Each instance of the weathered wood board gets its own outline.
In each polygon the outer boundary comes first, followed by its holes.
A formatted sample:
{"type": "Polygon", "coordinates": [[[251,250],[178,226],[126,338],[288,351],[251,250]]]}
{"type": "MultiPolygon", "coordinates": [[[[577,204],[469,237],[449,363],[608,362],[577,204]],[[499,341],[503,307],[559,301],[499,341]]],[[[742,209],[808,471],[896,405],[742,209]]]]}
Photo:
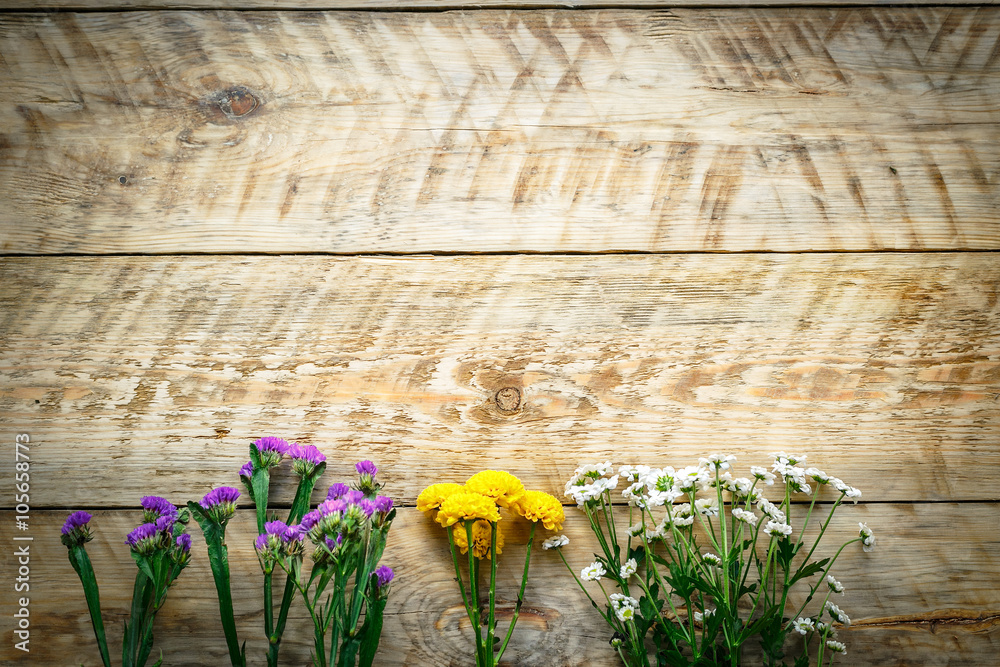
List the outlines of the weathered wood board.
{"type": "Polygon", "coordinates": [[[238,252],[733,251],[996,249],[1000,243],[1000,8],[935,8],[510,11],[398,13],[290,12],[149,12],[8,14],[0,19],[0,253],[238,252]]]}
{"type": "MultiPolygon", "coordinates": [[[[982,665],[981,659],[1000,649],[1000,590],[994,584],[1000,574],[1000,543],[997,536],[995,505],[938,503],[926,505],[860,505],[841,508],[831,525],[828,545],[838,545],[857,533],[857,521],[867,521],[877,532],[879,543],[873,554],[848,547],[835,570],[849,592],[839,603],[851,616],[855,627],[842,632],[851,665],[982,665]]],[[[442,530],[411,508],[403,511],[394,527],[384,561],[396,570],[378,664],[466,667],[472,640],[455,584],[442,530]]],[[[548,667],[618,664],[607,646],[607,631],[554,554],[538,550],[533,556],[532,573],[508,665],[548,667]]],[[[66,512],[37,512],[33,517],[32,617],[41,628],[31,664],[97,664],[83,598],[57,533],[66,512]]],[[[225,662],[225,649],[203,543],[195,528],[194,562],[178,581],[158,621],[156,639],[169,664],[218,665],[225,662]]],[[[117,642],[128,606],[134,567],[121,540],[139,519],[139,512],[98,512],[93,523],[99,537],[88,546],[99,580],[112,642],[117,642]]],[[[240,631],[256,664],[262,651],[259,570],[251,545],[254,530],[252,514],[242,511],[230,526],[228,540],[233,566],[233,588],[240,631]]],[[[501,559],[498,593],[507,611],[514,593],[527,532],[517,523],[501,559]]],[[[566,549],[567,560],[577,568],[589,564],[595,545],[582,515],[571,509],[565,529],[572,542],[566,549]]],[[[298,615],[292,620],[283,652],[289,664],[304,664],[308,658],[307,621],[298,615]]],[[[10,644],[0,646],[0,661],[14,658],[10,644]]],[[[9,548],[0,557],[5,572],[13,566],[9,548]]],[[[0,612],[9,617],[12,603],[6,595],[0,612]]],[[[3,526],[12,523],[12,513],[2,511],[3,526]]]]}
{"type": "Polygon", "coordinates": [[[9,432],[28,432],[34,443],[35,502],[51,505],[133,506],[154,477],[163,494],[198,498],[213,484],[232,483],[253,438],[271,434],[318,445],[331,457],[330,480],[350,474],[357,459],[374,458],[407,504],[431,478],[447,475],[460,482],[490,460],[543,489],[558,490],[580,462],[599,460],[687,465],[711,447],[741,455],[741,465],[761,464],[776,449],[812,451],[814,462],[864,489],[869,500],[995,500],[1000,498],[1000,326],[1000,264],[993,253],[847,254],[397,258],[229,257],[10,258],[0,261],[0,424],[9,432]]]}
{"type": "MultiPolygon", "coordinates": [[[[423,11],[461,9],[557,8],[562,10],[616,7],[639,8],[657,8],[666,5],[662,0],[403,0],[399,2],[392,0],[5,0],[2,9],[72,9],[95,10],[166,9],[221,9],[336,10],[399,11],[414,9],[423,11]]],[[[817,6],[849,6],[854,5],[875,6],[901,4],[894,0],[826,0],[819,2],[812,0],[680,0],[670,3],[670,7],[692,7],[817,6]]],[[[915,0],[904,3],[908,5],[968,5],[967,0],[915,0]]],[[[984,0],[976,4],[987,6],[996,5],[998,0],[984,0]]]]}

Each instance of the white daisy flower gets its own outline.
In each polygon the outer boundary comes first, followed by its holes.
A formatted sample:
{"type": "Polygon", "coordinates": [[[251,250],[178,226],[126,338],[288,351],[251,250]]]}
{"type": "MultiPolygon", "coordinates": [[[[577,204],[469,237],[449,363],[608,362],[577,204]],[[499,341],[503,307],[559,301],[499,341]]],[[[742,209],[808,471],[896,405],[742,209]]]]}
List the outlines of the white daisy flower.
{"type": "Polygon", "coordinates": [[[732,513],[733,517],[740,521],[748,524],[755,527],[758,518],[752,511],[744,510],[740,508],[733,508],[732,513]]]}
{"type": "Polygon", "coordinates": [[[838,593],[842,595],[844,594],[844,588],[842,584],[835,578],[833,576],[828,574],[825,579],[828,586],[832,592],[838,593]]]}
{"type": "Polygon", "coordinates": [[[569,543],[569,539],[564,535],[558,535],[545,540],[542,545],[544,550],[557,549],[569,543]]]}
{"type": "Polygon", "coordinates": [[[696,611],[694,613],[694,618],[696,622],[700,623],[707,619],[711,618],[715,614],[716,610],[714,609],[708,609],[703,613],[696,611]]]}
{"type": "Polygon", "coordinates": [[[600,562],[596,561],[590,565],[582,569],[580,575],[581,579],[588,581],[598,581],[607,573],[604,567],[600,562]]]}
{"type": "Polygon", "coordinates": [[[836,653],[846,654],[846,647],[844,643],[832,639],[826,641],[826,646],[832,651],[836,653]]]}
{"type": "Polygon", "coordinates": [[[637,564],[636,560],[630,558],[621,566],[620,573],[620,577],[626,580],[637,572],[637,564]]]}
{"type": "Polygon", "coordinates": [[[757,479],[765,482],[766,485],[773,485],[776,478],[774,474],[770,472],[765,468],[760,466],[752,466],[750,469],[752,475],[757,479]]]}
{"type": "Polygon", "coordinates": [[[841,623],[846,627],[850,627],[851,621],[847,614],[835,604],[826,600],[824,608],[834,620],[841,623]]]}
{"type": "Polygon", "coordinates": [[[867,525],[865,522],[859,522],[860,529],[859,534],[863,539],[862,542],[864,552],[869,552],[873,551],[876,543],[872,530],[867,525]]]}
{"type": "Polygon", "coordinates": [[[717,555],[713,553],[709,552],[702,555],[702,560],[716,566],[722,566],[722,559],[717,555]]]}
{"type": "Polygon", "coordinates": [[[764,532],[770,535],[777,533],[787,537],[792,533],[792,528],[789,524],[772,520],[764,526],[764,532]]]}
{"type": "Polygon", "coordinates": [[[801,635],[805,635],[809,632],[815,630],[815,624],[811,618],[802,618],[800,617],[793,622],[792,626],[794,631],[795,631],[801,635]]]}

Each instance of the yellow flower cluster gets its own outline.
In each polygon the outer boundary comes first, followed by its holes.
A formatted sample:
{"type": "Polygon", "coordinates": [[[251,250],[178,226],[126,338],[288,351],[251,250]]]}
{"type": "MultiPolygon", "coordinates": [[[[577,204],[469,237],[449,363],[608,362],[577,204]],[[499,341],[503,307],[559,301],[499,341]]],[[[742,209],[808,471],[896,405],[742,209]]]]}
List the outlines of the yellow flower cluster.
{"type": "MultiPolygon", "coordinates": [[[[466,554],[468,547],[468,542],[464,527],[466,521],[476,521],[473,525],[473,553],[478,558],[488,557],[490,548],[490,524],[496,524],[501,518],[499,509],[503,508],[532,522],[541,522],[547,530],[560,530],[565,519],[561,503],[552,495],[539,491],[526,490],[517,477],[505,471],[485,470],[474,475],[463,485],[448,483],[433,484],[422,491],[417,500],[417,509],[426,513],[437,510],[436,521],[443,527],[453,527],[455,544],[466,554]]],[[[502,553],[502,534],[497,526],[497,554],[502,553]]]]}

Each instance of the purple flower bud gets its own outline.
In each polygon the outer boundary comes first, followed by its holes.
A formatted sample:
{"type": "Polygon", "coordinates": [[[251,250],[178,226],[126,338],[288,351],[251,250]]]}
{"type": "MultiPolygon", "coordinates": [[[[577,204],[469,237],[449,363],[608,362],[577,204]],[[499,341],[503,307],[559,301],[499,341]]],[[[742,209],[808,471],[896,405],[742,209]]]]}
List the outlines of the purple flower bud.
{"type": "Polygon", "coordinates": [[[359,490],[349,490],[342,498],[346,503],[351,504],[358,504],[366,496],[363,492],[359,490]]]}
{"type": "Polygon", "coordinates": [[[325,544],[327,548],[331,551],[335,551],[341,544],[343,540],[342,536],[338,534],[335,540],[328,537],[325,538],[325,544]]]}
{"type": "Polygon", "coordinates": [[[91,519],[92,515],[84,511],[76,511],[68,516],[61,530],[62,535],[60,540],[68,547],[79,546],[84,544],[92,539],[88,523],[91,519]]]}
{"type": "Polygon", "coordinates": [[[191,539],[190,535],[186,533],[182,533],[176,537],[176,545],[182,552],[186,553],[190,551],[191,543],[191,539]]]}
{"type": "Polygon", "coordinates": [[[175,520],[178,515],[178,510],[174,505],[164,498],[156,496],[145,496],[141,498],[140,503],[144,511],[143,518],[145,522],[150,523],[155,522],[157,518],[168,516],[175,520]]]}
{"type": "Polygon", "coordinates": [[[170,534],[172,533],[175,521],[175,517],[167,516],[160,516],[154,523],[155,529],[159,532],[170,534]]]}
{"type": "Polygon", "coordinates": [[[280,437],[266,436],[257,440],[253,443],[260,453],[269,452],[275,452],[283,456],[289,451],[289,443],[280,437]]]}
{"type": "Polygon", "coordinates": [[[288,453],[291,458],[308,462],[314,465],[314,466],[326,461],[326,457],[315,446],[311,445],[302,446],[296,443],[290,446],[288,453]]]}
{"type": "Polygon", "coordinates": [[[345,483],[337,482],[330,486],[328,491],[327,500],[332,500],[344,497],[351,489],[345,483]]]}
{"type": "Polygon", "coordinates": [[[200,504],[205,510],[210,509],[217,505],[225,503],[228,504],[234,504],[241,494],[236,488],[225,486],[214,489],[204,496],[200,504]]]}
{"type": "Polygon", "coordinates": [[[342,512],[346,510],[349,504],[343,499],[336,499],[334,500],[328,500],[321,503],[316,507],[321,516],[327,516],[336,512],[342,512]]]}
{"type": "Polygon", "coordinates": [[[275,521],[267,522],[264,526],[265,530],[268,535],[274,535],[280,537],[284,535],[288,528],[287,524],[279,520],[273,520],[275,521]]]}
{"type": "Polygon", "coordinates": [[[93,518],[91,514],[85,511],[76,511],[68,516],[61,531],[63,535],[66,535],[73,531],[86,527],[89,521],[93,518]]]}
{"type": "Polygon", "coordinates": [[[392,581],[394,577],[394,573],[392,569],[387,566],[379,566],[371,575],[376,578],[376,584],[377,588],[382,588],[392,581]]]}
{"type": "Polygon", "coordinates": [[[362,511],[366,517],[371,517],[375,510],[375,506],[374,502],[368,499],[362,499],[358,504],[362,511]]]}
{"type": "Polygon", "coordinates": [[[239,476],[243,477],[248,479],[252,477],[254,470],[252,461],[248,461],[240,468],[239,472],[239,476]]]}
{"type": "MultiPolygon", "coordinates": [[[[127,535],[125,542],[130,546],[131,550],[144,555],[152,553],[158,546],[160,532],[155,524],[151,523],[144,523],[137,527],[127,535]]],[[[161,517],[168,519],[170,517],[161,517]]]]}
{"type": "Polygon", "coordinates": [[[374,502],[375,510],[381,514],[386,514],[392,510],[394,504],[392,498],[385,496],[377,496],[374,502]]]}
{"type": "Polygon", "coordinates": [[[306,531],[311,530],[322,518],[322,513],[317,509],[307,513],[303,516],[300,526],[306,531]]]}
{"type": "Polygon", "coordinates": [[[356,470],[359,475],[367,475],[373,477],[376,475],[378,470],[374,463],[368,460],[366,460],[356,463],[356,470]]]}

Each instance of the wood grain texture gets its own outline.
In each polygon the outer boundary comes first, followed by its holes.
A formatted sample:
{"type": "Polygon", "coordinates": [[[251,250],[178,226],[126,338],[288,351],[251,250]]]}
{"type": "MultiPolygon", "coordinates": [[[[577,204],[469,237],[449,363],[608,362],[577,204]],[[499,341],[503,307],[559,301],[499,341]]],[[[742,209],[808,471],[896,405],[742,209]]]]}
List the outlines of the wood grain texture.
{"type": "MultiPolygon", "coordinates": [[[[211,9],[342,10],[403,11],[409,9],[423,10],[539,8],[582,9],[614,7],[663,7],[666,3],[661,0],[405,0],[398,2],[391,0],[4,0],[3,9],[38,9],[126,10],[143,9],[211,9]]],[[[698,7],[810,6],[847,6],[856,5],[875,6],[901,4],[894,0],[826,0],[822,3],[811,0],[681,0],[669,3],[670,7],[698,7]]],[[[964,0],[914,0],[906,5],[931,5],[942,6],[970,4],[964,0]]],[[[978,4],[986,6],[996,5],[998,0],[981,0],[978,4]]]]}
{"type": "Polygon", "coordinates": [[[11,14],[0,17],[0,199],[0,251],[7,253],[212,252],[661,251],[994,249],[1000,245],[1000,8],[933,8],[877,9],[506,11],[405,13],[158,12],[11,14]]]}
{"type": "MultiPolygon", "coordinates": [[[[837,602],[853,618],[854,628],[842,632],[851,665],[980,665],[1000,647],[1000,592],[994,584],[1000,574],[1000,542],[997,537],[995,504],[943,504],[920,507],[905,505],[862,505],[841,508],[831,525],[828,547],[856,536],[858,521],[865,521],[877,531],[879,546],[871,555],[848,547],[835,570],[849,593],[837,602]],[[949,535],[967,535],[960,549],[949,535]]],[[[394,526],[384,561],[396,570],[378,662],[383,665],[466,667],[472,638],[458,595],[442,530],[411,508],[404,510],[394,526]]],[[[531,577],[508,665],[549,667],[617,664],[607,645],[607,631],[555,555],[540,550],[534,554],[531,577]]],[[[79,583],[67,560],[57,532],[66,513],[36,512],[32,519],[32,615],[39,631],[30,664],[98,664],[79,583]]],[[[158,621],[157,640],[169,664],[222,665],[225,651],[204,545],[196,528],[193,563],[177,582],[158,621]]],[[[88,546],[98,578],[112,642],[117,642],[128,604],[134,567],[121,538],[140,519],[137,511],[98,512],[93,523],[99,537],[88,546]]],[[[228,530],[238,624],[254,664],[262,664],[259,569],[252,551],[253,517],[242,511],[228,530]]],[[[498,593],[503,609],[509,609],[527,534],[517,523],[501,558],[498,593]]],[[[584,518],[574,510],[569,515],[565,531],[571,540],[565,555],[574,568],[587,565],[596,546],[584,518]]],[[[298,612],[291,623],[283,652],[288,664],[305,664],[308,658],[307,623],[298,612]]],[[[5,549],[0,557],[5,572],[13,569],[11,550],[5,549]]],[[[6,641],[0,649],[0,660],[13,660],[12,648],[6,641]]],[[[13,611],[11,597],[4,595],[1,611],[7,618],[13,611]]],[[[12,513],[1,512],[4,526],[12,523],[12,513]]]]}
{"type": "MultiPolygon", "coordinates": [[[[331,459],[327,483],[352,474],[353,461],[370,457],[382,466],[400,501],[411,503],[429,479],[447,475],[459,482],[489,463],[518,473],[532,486],[557,492],[580,462],[599,460],[687,465],[711,448],[737,453],[743,466],[764,463],[769,451],[809,451],[814,463],[864,489],[866,500],[997,500],[1000,496],[1000,304],[1000,264],[993,253],[860,254],[405,258],[229,257],[9,258],[0,262],[0,422],[9,433],[28,432],[34,444],[35,502],[44,505],[132,506],[154,480],[160,493],[179,498],[199,498],[212,484],[233,483],[252,439],[269,433],[320,446],[331,459]]],[[[11,475],[0,481],[0,502],[9,503],[11,475]]]]}

